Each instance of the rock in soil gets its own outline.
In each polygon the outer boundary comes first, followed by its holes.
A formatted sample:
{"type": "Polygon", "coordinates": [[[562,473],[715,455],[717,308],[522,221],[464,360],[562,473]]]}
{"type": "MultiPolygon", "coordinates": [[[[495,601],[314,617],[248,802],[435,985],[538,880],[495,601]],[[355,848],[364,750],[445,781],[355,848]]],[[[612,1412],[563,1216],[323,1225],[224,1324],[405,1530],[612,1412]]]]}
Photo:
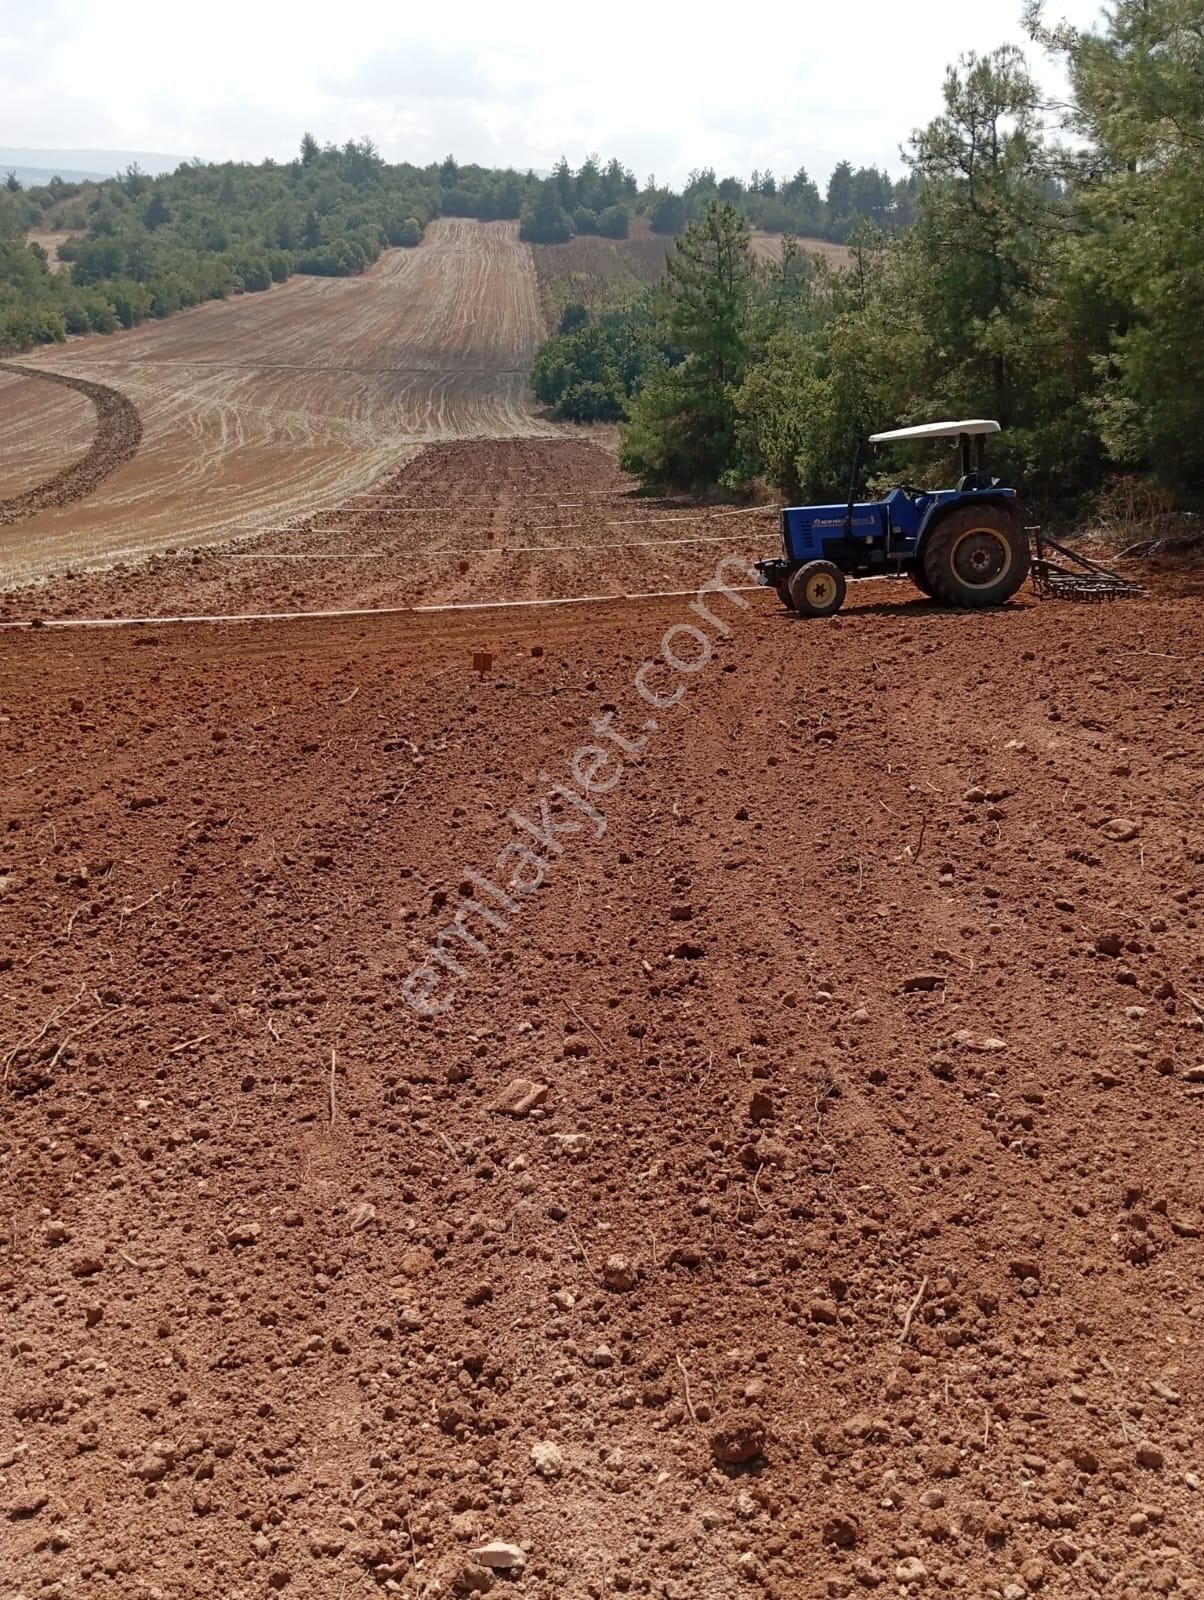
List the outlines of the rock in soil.
{"type": "Polygon", "coordinates": [[[490,1569],[501,1570],[510,1570],[522,1567],[526,1561],[526,1554],[520,1546],[498,1540],[493,1541],[469,1551],[469,1559],[473,1562],[490,1569]]]}
{"type": "Polygon", "coordinates": [[[546,1084],[523,1078],[516,1078],[510,1082],[492,1102],[491,1109],[499,1113],[516,1117],[524,1117],[547,1101],[549,1089],[546,1084]]]}
{"type": "Polygon", "coordinates": [[[540,1476],[546,1479],[558,1478],[562,1474],[564,1465],[563,1455],[558,1445],[549,1441],[542,1441],[532,1446],[530,1454],[535,1471],[540,1476]]]}
{"type": "Polygon", "coordinates": [[[607,1288],[617,1292],[626,1292],[634,1289],[638,1280],[636,1270],[626,1257],[620,1254],[614,1254],[607,1259],[603,1271],[603,1282],[607,1288]]]}

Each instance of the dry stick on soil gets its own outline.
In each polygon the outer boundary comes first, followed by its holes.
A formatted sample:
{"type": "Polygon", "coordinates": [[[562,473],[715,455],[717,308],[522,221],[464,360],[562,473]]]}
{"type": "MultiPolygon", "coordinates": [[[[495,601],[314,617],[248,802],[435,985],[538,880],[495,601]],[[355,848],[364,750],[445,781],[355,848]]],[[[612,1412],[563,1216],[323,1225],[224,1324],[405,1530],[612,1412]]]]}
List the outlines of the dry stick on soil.
{"type": "Polygon", "coordinates": [[[118,932],[122,931],[125,921],[134,914],[173,890],[176,886],[176,879],[158,891],[131,907],[123,907],[119,916],[118,932]]]}
{"type": "Polygon", "coordinates": [[[207,1034],[183,1041],[168,1049],[167,1054],[172,1055],[177,1054],[211,1039],[213,1035],[207,1034]]]}
{"type": "Polygon", "coordinates": [[[595,1030],[570,1002],[566,1002],[567,1008],[577,1020],[591,1035],[605,1054],[610,1057],[610,1052],[595,1030]]]}
{"type": "Polygon", "coordinates": [[[922,1280],[918,1290],[907,1310],[898,1342],[901,1349],[909,1337],[913,1318],[921,1304],[927,1289],[929,1280],[926,1275],[922,1280]]]}
{"type": "Polygon", "coordinates": [[[68,1045],[78,1038],[92,1031],[118,1012],[124,1011],[125,1006],[120,1006],[111,1011],[107,1012],[76,1029],[68,1031],[60,1042],[50,1061],[48,1070],[53,1071],[68,1045]]]}
{"type": "Polygon", "coordinates": [[[689,1375],[679,1354],[675,1356],[676,1362],[682,1374],[686,1406],[690,1416],[695,1425],[699,1425],[699,1420],[692,1401],[691,1389],[689,1375]]]}
{"type": "MultiPolygon", "coordinates": [[[[1099,1358],[1102,1365],[1111,1376],[1119,1394],[1124,1395],[1119,1377],[1110,1361],[1100,1353],[1099,1358]]],[[[1132,1439],[1120,1406],[1117,1402],[1113,1400],[1112,1407],[1119,1421],[1123,1436],[1127,1442],[1132,1439]]]]}
{"type": "Polygon", "coordinates": [[[84,1001],[87,990],[84,984],[74,1000],[67,1005],[52,1012],[35,1034],[13,1046],[5,1058],[2,1082],[7,1083],[14,1060],[23,1049],[29,1049],[39,1042],[53,1025],[84,1001]]]}
{"type": "Polygon", "coordinates": [[[336,1065],[337,1059],[335,1047],[332,1046],[328,1090],[329,1127],[333,1127],[336,1116],[336,1065]]]}
{"type": "Polygon", "coordinates": [[[576,1231],[572,1222],[568,1219],[568,1227],[574,1241],[581,1254],[587,1269],[592,1277],[598,1277],[593,1267],[588,1254],[576,1231]]]}

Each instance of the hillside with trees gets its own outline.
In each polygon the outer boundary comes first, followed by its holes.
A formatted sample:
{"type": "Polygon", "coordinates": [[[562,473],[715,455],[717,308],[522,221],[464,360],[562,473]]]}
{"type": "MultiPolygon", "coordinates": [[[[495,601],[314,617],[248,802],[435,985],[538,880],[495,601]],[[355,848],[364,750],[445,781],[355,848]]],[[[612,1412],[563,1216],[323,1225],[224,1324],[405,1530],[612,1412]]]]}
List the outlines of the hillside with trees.
{"type": "MultiPolygon", "coordinates": [[[[658,353],[633,390],[615,362],[599,371],[599,349],[622,345],[613,325],[559,332],[536,370],[556,375],[561,407],[581,379],[607,391],[606,413],[625,415],[622,462],[653,489],[743,488],[761,478],[789,499],[843,494],[853,438],[875,429],[945,415],[996,416],[1006,428],[993,460],[1037,504],[1071,511],[1107,483],[1133,476],[1190,505],[1204,497],[1204,392],[1198,380],[1204,285],[1199,217],[1204,193],[1204,59],[1197,0],[1119,0],[1102,33],[1044,29],[1037,11],[1028,18],[1033,37],[1065,62],[1072,89],[1061,142],[1044,127],[1040,95],[1021,52],[1011,47],[966,57],[946,75],[943,110],[907,144],[909,224],[862,221],[851,234],[851,268],[838,273],[787,246],[782,264],[756,262],[745,205],[716,194],[681,236],[652,299],[629,313],[633,328],[658,353]]],[[[915,451],[894,463],[920,482],[935,462],[915,451]]]]}
{"type": "Polygon", "coordinates": [[[368,141],[323,148],[307,133],[296,160],[285,165],[183,164],[173,174],[152,178],[133,165],[118,179],[85,187],[57,181],[26,191],[11,179],[0,197],[0,347],[19,348],[88,331],[106,332],[226,295],[265,290],[296,272],[342,276],[361,272],[389,245],[417,244],[440,194],[437,175],[411,167],[388,167],[368,141]],[[44,249],[24,243],[23,232],[49,222],[72,233],[56,251],[66,270],[51,271],[44,249]]]}
{"type": "Polygon", "coordinates": [[[429,167],[386,163],[368,139],[325,146],[307,132],[293,162],[185,164],[154,178],[133,165],[117,179],[83,185],[58,179],[27,189],[13,173],[0,191],[0,350],[18,350],[85,332],[108,332],[208,300],[267,289],[297,273],[347,277],[363,271],[386,248],[419,245],[427,222],[436,215],[519,221],[521,237],[535,245],[559,245],[581,237],[625,242],[636,217],[668,243],[718,195],[736,204],[751,223],[768,231],[793,230],[839,240],[864,216],[884,227],[901,226],[910,215],[909,178],[893,185],[886,175],[841,164],[833,174],[824,199],[803,172],[780,187],[770,172],[716,180],[713,171],[696,171],[680,195],[648,181],[643,187],[621,162],[588,157],[576,171],[562,157],[549,176],[456,163],[453,157],[429,167]],[[25,233],[50,228],[66,232],[54,262],[25,233]]]}

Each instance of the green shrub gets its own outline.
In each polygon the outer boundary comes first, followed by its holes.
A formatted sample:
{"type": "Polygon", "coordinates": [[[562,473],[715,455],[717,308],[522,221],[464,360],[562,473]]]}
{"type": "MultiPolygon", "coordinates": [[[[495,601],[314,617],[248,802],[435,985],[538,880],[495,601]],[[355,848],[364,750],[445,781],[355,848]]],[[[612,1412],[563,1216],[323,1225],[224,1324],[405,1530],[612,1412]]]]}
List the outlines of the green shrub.
{"type": "Polygon", "coordinates": [[[650,225],[653,232],[676,235],[683,231],[687,222],[687,210],[685,202],[680,195],[667,191],[658,195],[650,210],[650,225]]]}
{"type": "Polygon", "coordinates": [[[598,232],[605,237],[613,239],[620,239],[628,237],[630,220],[627,208],[621,204],[616,204],[604,209],[598,217],[598,232]]]}
{"type": "Polygon", "coordinates": [[[608,421],[618,421],[625,415],[624,406],[612,387],[602,382],[585,381],[571,384],[564,389],[556,406],[556,415],[563,420],[581,423],[608,421]]]}

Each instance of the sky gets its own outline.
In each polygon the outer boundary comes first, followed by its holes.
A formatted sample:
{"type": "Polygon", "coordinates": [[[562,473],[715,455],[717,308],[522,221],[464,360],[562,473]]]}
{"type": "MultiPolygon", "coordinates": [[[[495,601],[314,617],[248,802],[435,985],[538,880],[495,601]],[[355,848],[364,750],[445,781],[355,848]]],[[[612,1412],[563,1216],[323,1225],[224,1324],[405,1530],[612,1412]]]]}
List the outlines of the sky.
{"type": "MultiPolygon", "coordinates": [[[[804,164],[822,182],[839,159],[901,171],[900,144],[939,111],[944,67],[963,52],[1023,40],[1019,0],[978,8],[959,0],[802,0],[740,0],[736,5],[624,0],[589,7],[562,0],[468,0],[415,6],[404,0],[291,0],[288,6],[217,0],[185,8],[153,0],[127,0],[117,9],[93,0],[0,0],[0,145],[150,150],[206,159],[289,159],[307,128],[323,142],[369,135],[387,159],[426,163],[452,153],[463,162],[548,169],[563,152],[575,166],[588,152],[617,156],[639,176],[678,185],[695,165],[745,175],[755,168],[788,175],[804,164]]],[[[1048,0],[1050,18],[1089,27],[1099,16],[1098,0],[1048,0]]],[[[1038,77],[1056,93],[1059,74],[1028,47],[1038,77]]]]}

